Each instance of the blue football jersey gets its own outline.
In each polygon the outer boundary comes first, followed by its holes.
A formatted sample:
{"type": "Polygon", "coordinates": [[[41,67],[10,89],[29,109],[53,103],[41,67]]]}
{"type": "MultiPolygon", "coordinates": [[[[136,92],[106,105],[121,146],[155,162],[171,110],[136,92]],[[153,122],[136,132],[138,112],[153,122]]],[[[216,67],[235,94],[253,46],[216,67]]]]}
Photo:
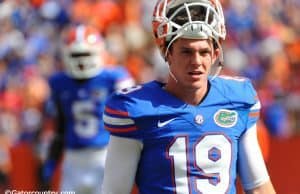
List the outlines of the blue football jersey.
{"type": "Polygon", "coordinates": [[[155,81],[123,91],[112,96],[105,105],[104,118],[105,127],[112,135],[136,139],[143,143],[143,148],[138,166],[136,177],[136,183],[141,194],[229,194],[236,193],[235,184],[237,173],[238,144],[241,137],[249,127],[255,124],[259,116],[260,104],[255,91],[250,81],[246,79],[225,77],[218,77],[209,81],[210,88],[204,100],[197,106],[187,104],[164,90],[162,83],[155,81]]]}
{"type": "Polygon", "coordinates": [[[74,149],[88,147],[102,147],[108,144],[109,134],[104,128],[102,117],[105,103],[109,95],[115,91],[116,87],[127,80],[131,79],[127,71],[121,67],[116,68],[104,69],[101,73],[94,77],[83,81],[73,79],[63,72],[55,73],[49,80],[49,84],[51,91],[51,96],[48,104],[53,105],[49,108],[51,114],[59,112],[61,114],[56,114],[57,117],[63,117],[58,119],[63,123],[62,127],[64,131],[64,144],[66,149],[74,149]]]}

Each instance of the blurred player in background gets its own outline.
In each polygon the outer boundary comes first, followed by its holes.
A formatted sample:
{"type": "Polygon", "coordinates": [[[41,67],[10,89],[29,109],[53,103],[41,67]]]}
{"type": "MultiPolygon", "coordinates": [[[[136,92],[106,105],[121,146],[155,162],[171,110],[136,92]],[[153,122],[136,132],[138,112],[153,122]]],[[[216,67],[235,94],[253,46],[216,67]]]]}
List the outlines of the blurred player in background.
{"type": "Polygon", "coordinates": [[[135,83],[125,69],[119,66],[108,67],[104,60],[105,50],[104,42],[97,30],[89,26],[82,25],[71,27],[66,33],[66,38],[64,38],[63,55],[65,71],[56,73],[49,80],[49,84],[51,91],[51,96],[46,108],[54,117],[56,121],[55,135],[51,144],[48,155],[43,167],[42,172],[43,182],[48,183],[51,181],[54,171],[63,153],[62,172],[62,176],[60,186],[60,191],[74,191],[80,194],[99,194],[100,189],[103,177],[103,171],[106,154],[106,147],[109,140],[109,134],[103,127],[102,116],[105,102],[108,96],[113,92],[120,89],[131,86],[135,83]]]}
{"type": "Polygon", "coordinates": [[[220,41],[225,39],[226,33],[222,8],[218,0],[158,0],[154,13],[153,24],[154,36],[163,56],[168,63],[170,69],[167,84],[155,81],[140,86],[136,86],[113,95],[106,104],[103,119],[106,127],[111,133],[104,176],[103,194],[129,194],[135,180],[140,194],[217,194],[236,194],[236,177],[240,176],[243,187],[247,194],[271,194],[275,193],[266,168],[259,146],[256,133],[257,129],[256,124],[259,117],[260,105],[256,92],[248,79],[221,76],[217,76],[223,65],[223,55],[220,41]]]}

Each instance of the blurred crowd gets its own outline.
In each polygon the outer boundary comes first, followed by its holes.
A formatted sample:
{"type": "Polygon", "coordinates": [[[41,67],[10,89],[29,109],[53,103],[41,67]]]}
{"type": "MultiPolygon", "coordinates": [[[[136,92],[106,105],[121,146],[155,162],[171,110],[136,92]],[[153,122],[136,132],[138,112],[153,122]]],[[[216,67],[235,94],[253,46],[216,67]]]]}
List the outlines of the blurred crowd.
{"type": "MultiPolygon", "coordinates": [[[[23,142],[27,142],[39,157],[43,157],[43,138],[48,138],[39,135],[40,131],[52,127],[44,120],[44,103],[49,93],[47,83],[48,77],[55,72],[62,70],[63,66],[61,59],[61,36],[68,25],[85,23],[96,26],[102,34],[106,43],[110,63],[116,65],[124,65],[139,84],[154,79],[164,80],[168,72],[167,65],[162,58],[153,41],[151,25],[152,10],[155,3],[153,0],[1,0],[0,5],[0,191],[9,181],[13,170],[11,149],[23,142]]],[[[223,45],[225,61],[225,67],[224,74],[246,76],[253,80],[262,104],[261,118],[272,137],[287,138],[300,133],[300,16],[300,0],[222,0],[226,19],[227,37],[223,45]]]]}

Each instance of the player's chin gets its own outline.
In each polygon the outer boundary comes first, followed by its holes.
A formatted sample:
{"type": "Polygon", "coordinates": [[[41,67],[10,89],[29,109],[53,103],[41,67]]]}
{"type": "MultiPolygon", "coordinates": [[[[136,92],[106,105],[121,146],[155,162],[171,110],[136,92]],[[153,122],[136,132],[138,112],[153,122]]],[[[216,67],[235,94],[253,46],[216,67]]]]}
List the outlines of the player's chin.
{"type": "Polygon", "coordinates": [[[202,87],[203,87],[203,86],[207,81],[207,76],[205,76],[204,74],[200,76],[189,76],[186,80],[187,83],[186,84],[193,88],[198,89],[202,87]]]}
{"type": "Polygon", "coordinates": [[[190,80],[185,84],[188,85],[189,88],[199,89],[199,88],[203,87],[203,82],[204,84],[203,80],[197,79],[199,80],[190,80]]]}

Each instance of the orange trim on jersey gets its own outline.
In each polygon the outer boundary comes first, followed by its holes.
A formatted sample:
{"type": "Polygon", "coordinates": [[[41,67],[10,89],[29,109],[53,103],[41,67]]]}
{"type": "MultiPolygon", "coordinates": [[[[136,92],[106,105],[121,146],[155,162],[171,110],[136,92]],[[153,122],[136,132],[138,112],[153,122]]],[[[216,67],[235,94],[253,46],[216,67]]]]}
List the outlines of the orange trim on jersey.
{"type": "Polygon", "coordinates": [[[261,113],[257,112],[251,112],[250,114],[249,112],[249,117],[259,117],[259,114],[261,113]]]}
{"type": "Polygon", "coordinates": [[[136,126],[124,128],[112,128],[105,125],[105,129],[111,132],[118,132],[116,133],[121,132],[121,133],[124,132],[131,132],[137,130],[137,127],[136,126]]]}
{"type": "Polygon", "coordinates": [[[122,111],[113,110],[113,109],[106,107],[105,109],[105,113],[106,112],[110,114],[114,114],[122,116],[127,116],[128,117],[129,116],[128,112],[122,111]]]}

